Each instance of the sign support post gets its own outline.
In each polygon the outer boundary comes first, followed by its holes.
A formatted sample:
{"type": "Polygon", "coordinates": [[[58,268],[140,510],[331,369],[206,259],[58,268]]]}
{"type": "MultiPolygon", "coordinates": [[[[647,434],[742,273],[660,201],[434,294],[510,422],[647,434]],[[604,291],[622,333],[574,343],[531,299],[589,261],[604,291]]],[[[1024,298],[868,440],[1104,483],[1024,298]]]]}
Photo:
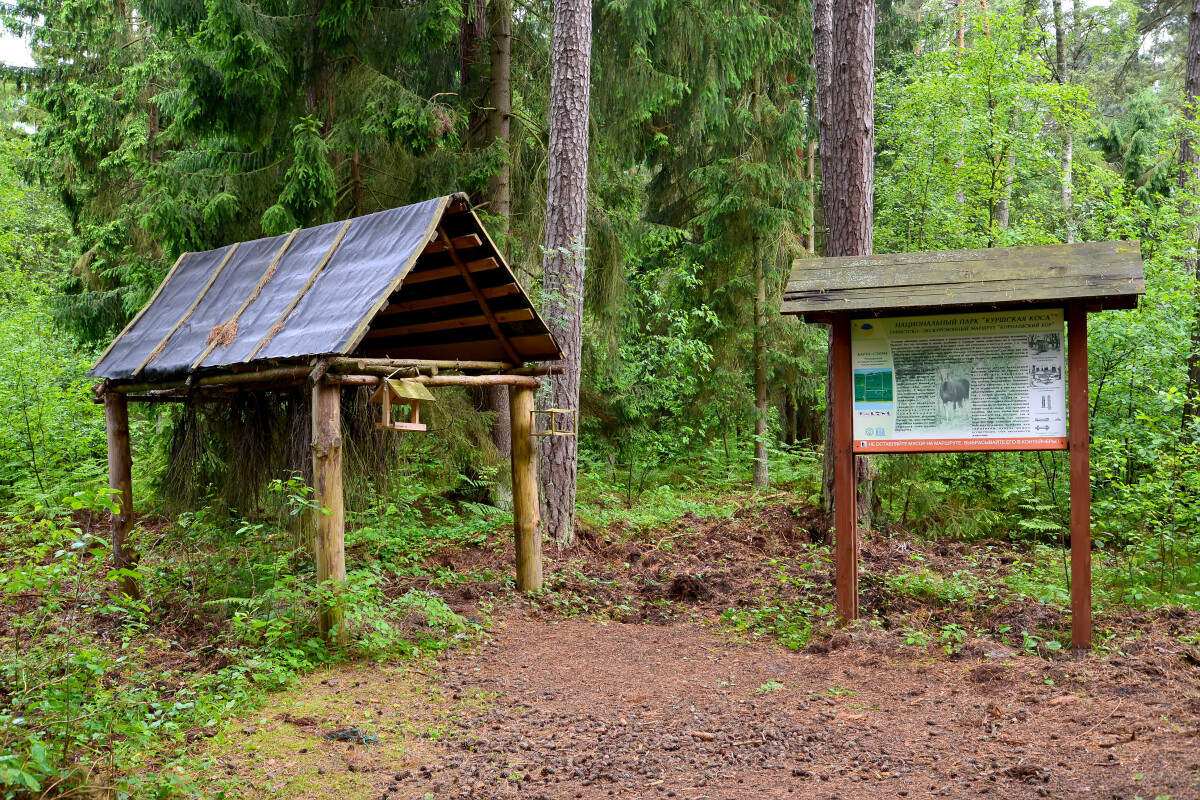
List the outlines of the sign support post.
{"type": "Polygon", "coordinates": [[[797,259],[785,288],[781,313],[802,315],[807,322],[830,324],[830,451],[825,454],[832,466],[834,514],[835,609],[841,625],[859,619],[856,453],[1024,451],[1068,450],[1069,454],[1072,647],[1078,657],[1091,648],[1092,632],[1088,352],[1088,312],[1135,308],[1146,289],[1138,241],[1112,241],[1039,246],[797,259]]]}
{"type": "Polygon", "coordinates": [[[833,476],[835,551],[835,606],[840,621],[845,624],[858,618],[858,553],[856,479],[853,449],[853,381],[851,361],[851,329],[849,315],[837,314],[831,320],[831,352],[833,376],[833,476]]]}
{"type": "Polygon", "coordinates": [[[1088,351],[1087,342],[1087,308],[1081,303],[1069,303],[1066,308],[1068,371],[1068,442],[1070,465],[1070,513],[1072,646],[1078,655],[1091,647],[1092,627],[1090,484],[1088,351]]]}

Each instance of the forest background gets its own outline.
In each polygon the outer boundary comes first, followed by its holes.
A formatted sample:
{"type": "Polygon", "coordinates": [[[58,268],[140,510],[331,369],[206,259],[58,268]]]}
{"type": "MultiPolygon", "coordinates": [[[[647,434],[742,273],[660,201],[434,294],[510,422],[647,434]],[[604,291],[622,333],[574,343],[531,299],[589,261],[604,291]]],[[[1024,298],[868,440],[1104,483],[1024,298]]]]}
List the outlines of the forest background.
{"type": "MultiPolygon", "coordinates": [[[[3,11],[8,30],[29,38],[35,67],[7,69],[0,129],[0,489],[6,535],[28,559],[4,574],[0,589],[10,601],[85,569],[72,555],[104,548],[102,532],[78,521],[105,509],[103,410],[91,402],[86,371],[99,351],[147,300],[177,255],[466,190],[539,304],[545,212],[551,3],[531,0],[20,0],[3,11]]],[[[791,260],[824,253],[810,3],[773,0],[598,0],[593,5],[592,90],[580,451],[582,526],[682,508],[706,492],[784,488],[819,506],[826,333],[777,312],[791,260]]],[[[1169,0],[1098,5],[971,0],[936,5],[877,3],[874,244],[877,253],[1139,238],[1149,289],[1138,310],[1098,315],[1091,331],[1093,510],[1100,602],[1200,607],[1200,454],[1195,417],[1200,189],[1191,170],[1194,115],[1185,99],[1190,6],[1169,0]]],[[[186,585],[198,604],[220,602],[245,641],[265,641],[301,618],[280,614],[307,579],[302,540],[288,521],[311,505],[304,482],[229,433],[269,425],[244,406],[201,418],[196,410],[148,405],[134,418],[139,510],[166,515],[143,534],[143,579],[150,597],[181,579],[171,568],[147,569],[157,548],[163,564],[205,551],[214,579],[186,585]],[[234,564],[211,553],[253,541],[234,564]]],[[[1066,461],[1061,452],[880,457],[869,506],[872,527],[934,539],[1001,540],[1029,546],[1045,563],[1040,591],[1046,603],[1065,600],[1066,461]]],[[[428,437],[391,440],[382,456],[353,468],[348,500],[358,542],[382,557],[414,560],[429,530],[501,529],[504,461],[489,430],[497,418],[492,398],[446,391],[428,437]]],[[[53,779],[63,768],[45,749],[57,734],[6,730],[8,784],[53,779]]],[[[88,662],[71,638],[5,667],[7,680],[67,657],[88,662]]],[[[352,575],[365,618],[380,610],[379,566],[352,575]]],[[[301,643],[271,670],[322,657],[301,643]]],[[[132,715],[131,740],[153,723],[132,715]]],[[[111,615],[151,614],[117,602],[111,615]]]]}

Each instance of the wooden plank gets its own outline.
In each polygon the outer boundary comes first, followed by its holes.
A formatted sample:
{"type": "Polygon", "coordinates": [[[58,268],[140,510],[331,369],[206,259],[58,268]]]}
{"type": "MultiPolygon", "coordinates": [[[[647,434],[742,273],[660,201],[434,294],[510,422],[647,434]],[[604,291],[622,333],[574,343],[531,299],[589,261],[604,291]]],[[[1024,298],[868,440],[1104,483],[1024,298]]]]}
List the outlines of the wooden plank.
{"type": "Polygon", "coordinates": [[[188,320],[231,259],[240,245],[239,241],[233,244],[187,310],[166,334],[151,353],[133,370],[130,377],[137,377],[145,367],[161,353],[176,331],[188,320]]]}
{"type": "Polygon", "coordinates": [[[843,625],[858,619],[858,549],[856,483],[853,449],[852,375],[850,321],[848,316],[838,316],[831,326],[833,389],[830,401],[833,405],[833,438],[832,446],[834,495],[835,561],[836,586],[835,591],[835,605],[837,614],[843,625]]]}
{"type": "MultiPolygon", "coordinates": [[[[444,295],[413,301],[390,303],[379,312],[379,316],[425,310],[466,303],[474,302],[474,296],[470,291],[452,294],[444,295]]],[[[521,294],[521,288],[515,284],[506,284],[500,286],[480,289],[486,299],[492,299],[521,294]]],[[[454,273],[458,274],[456,267],[454,273]]]]}
{"type": "Polygon", "coordinates": [[[1104,242],[1064,245],[863,256],[797,260],[784,292],[783,312],[792,314],[834,311],[934,308],[947,305],[990,304],[1069,299],[1102,299],[1106,308],[1136,307],[1136,296],[1145,293],[1139,242],[1104,242]]]}
{"type": "Polygon", "coordinates": [[[448,249],[468,249],[482,246],[482,239],[476,234],[469,234],[462,236],[454,237],[453,239],[437,240],[429,242],[423,249],[422,254],[435,254],[444,252],[448,249]]]}
{"type": "MultiPolygon", "coordinates": [[[[315,513],[315,552],[318,582],[337,592],[346,579],[344,543],[344,515],[342,469],[342,446],[339,386],[321,382],[312,391],[312,435],[311,450],[313,458],[315,501],[326,513],[315,513]]],[[[340,606],[327,604],[319,609],[318,626],[320,633],[332,643],[343,646],[349,643],[340,606]]]]}
{"type": "Polygon", "coordinates": [[[1140,279],[1129,279],[1121,275],[1098,275],[1094,276],[1074,276],[1056,279],[1008,279],[965,281],[953,283],[890,286],[882,285],[870,290],[830,288],[810,291],[785,293],[784,300],[790,302],[802,300],[821,302],[833,298],[884,298],[909,299],[909,303],[921,303],[927,298],[938,299],[968,293],[1003,293],[1014,292],[1021,296],[1029,295],[1029,299],[1060,296],[1060,292],[1084,290],[1083,298],[1144,293],[1144,282],[1140,279]]]}
{"type": "Polygon", "coordinates": [[[419,369],[423,368],[469,370],[506,371],[513,368],[509,362],[494,360],[422,359],[359,358],[349,357],[340,357],[331,362],[331,372],[354,372],[359,373],[376,372],[386,374],[396,369],[407,368],[419,369]]]}
{"type": "MultiPolygon", "coordinates": [[[[429,387],[456,386],[521,386],[537,388],[540,384],[536,377],[523,375],[503,375],[490,374],[486,375],[456,375],[416,376],[409,378],[429,387]]],[[[359,386],[376,386],[385,376],[359,375],[339,375],[327,376],[326,381],[332,384],[359,386]]]]}
{"type": "Polygon", "coordinates": [[[529,309],[516,309],[512,310],[495,312],[490,319],[484,315],[478,315],[386,328],[370,330],[363,339],[367,340],[446,330],[488,326],[491,318],[500,323],[507,323],[530,320],[534,318],[533,310],[529,309]]]}
{"type": "Polygon", "coordinates": [[[511,464],[513,491],[516,586],[518,591],[531,592],[540,590],[543,583],[536,455],[532,432],[532,421],[534,406],[534,390],[525,386],[515,386],[510,389],[510,419],[512,435],[511,464]]]}
{"type": "Polygon", "coordinates": [[[245,363],[252,361],[261,349],[277,335],[290,315],[301,301],[315,282],[335,253],[351,226],[352,220],[347,220],[340,229],[330,247],[311,273],[307,280],[277,319],[243,361],[245,363]]]}
{"type": "Polygon", "coordinates": [[[1003,262],[964,262],[954,265],[920,264],[889,267],[844,269],[832,267],[793,271],[785,287],[785,293],[812,291],[877,289],[882,287],[936,285],[953,285],[976,281],[1062,279],[1110,276],[1117,279],[1141,278],[1135,263],[1124,257],[1120,259],[1100,257],[1085,263],[1050,265],[1025,262],[1014,264],[1003,262]]]}
{"type": "MultiPolygon", "coordinates": [[[[490,338],[485,340],[442,344],[400,345],[365,347],[356,355],[363,357],[379,357],[421,360],[453,359],[464,360],[505,360],[506,354],[499,341],[490,338]]],[[[524,355],[523,360],[556,360],[561,357],[553,340],[547,333],[526,336],[510,337],[510,343],[524,355]]]]}
{"type": "Polygon", "coordinates": [[[965,264],[985,262],[1018,262],[1034,260],[1046,265],[1090,263],[1100,258],[1111,257],[1124,257],[1133,262],[1140,262],[1140,242],[1133,240],[1031,246],[888,254],[796,259],[793,263],[793,274],[811,270],[828,268],[852,271],[860,267],[869,272],[889,267],[924,264],[942,264],[951,270],[965,264]]]}
{"type": "Polygon", "coordinates": [[[1091,648],[1092,634],[1092,594],[1091,561],[1089,418],[1087,311],[1083,304],[1073,303],[1067,306],[1068,403],[1068,431],[1070,467],[1071,596],[1073,649],[1079,654],[1091,648]]]}
{"type": "MultiPolygon", "coordinates": [[[[109,479],[109,489],[114,491],[113,499],[118,509],[111,516],[112,562],[113,570],[134,569],[127,542],[129,533],[133,526],[132,461],[129,432],[127,399],[121,393],[107,392],[104,397],[109,479]]],[[[118,587],[121,592],[135,600],[141,596],[136,582],[131,576],[118,577],[118,587]]]]}
{"type": "MultiPolygon", "coordinates": [[[[452,264],[445,267],[413,271],[403,281],[404,286],[412,285],[431,281],[461,276],[457,265],[452,264]]],[[[469,269],[472,273],[496,269],[500,266],[496,259],[492,257],[466,262],[469,269]]]]}
{"type": "MultiPolygon", "coordinates": [[[[458,253],[455,246],[443,227],[439,225],[438,232],[445,246],[468,288],[474,295],[481,310],[487,318],[487,322],[493,333],[514,365],[519,366],[523,365],[523,360],[512,344],[503,330],[475,281],[470,271],[458,253]]],[[[472,235],[477,240],[477,236],[472,235]]]]}
{"type": "Polygon", "coordinates": [[[1019,282],[975,283],[952,287],[940,286],[923,293],[916,287],[885,288],[869,292],[855,291],[836,291],[786,296],[781,307],[782,313],[789,314],[913,308],[936,308],[940,306],[961,306],[973,304],[1003,304],[1062,301],[1068,299],[1102,299],[1107,308],[1114,297],[1126,295],[1134,299],[1144,292],[1144,284],[1140,282],[1131,285],[1114,282],[1102,284],[1085,280],[1077,282],[1029,281],[1019,282]]]}

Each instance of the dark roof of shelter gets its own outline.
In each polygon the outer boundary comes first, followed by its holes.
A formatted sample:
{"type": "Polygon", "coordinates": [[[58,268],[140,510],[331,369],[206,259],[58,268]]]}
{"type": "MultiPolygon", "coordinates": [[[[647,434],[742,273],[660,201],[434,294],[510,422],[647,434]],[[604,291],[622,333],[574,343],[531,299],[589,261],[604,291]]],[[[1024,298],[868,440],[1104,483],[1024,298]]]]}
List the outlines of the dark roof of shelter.
{"type": "Polygon", "coordinates": [[[195,371],[233,369],[242,364],[338,354],[370,357],[479,360],[522,362],[560,359],[562,354],[546,326],[463,195],[450,195],[361,217],[181,256],[151,299],[100,358],[89,374],[103,378],[161,380],[195,371]]]}
{"type": "Polygon", "coordinates": [[[1139,241],[1102,242],[861,256],[796,259],[783,296],[782,313],[810,316],[841,312],[931,311],[968,306],[1012,307],[1016,306],[1060,304],[1072,300],[1089,302],[1103,309],[1135,308],[1145,287],[1139,241]]]}

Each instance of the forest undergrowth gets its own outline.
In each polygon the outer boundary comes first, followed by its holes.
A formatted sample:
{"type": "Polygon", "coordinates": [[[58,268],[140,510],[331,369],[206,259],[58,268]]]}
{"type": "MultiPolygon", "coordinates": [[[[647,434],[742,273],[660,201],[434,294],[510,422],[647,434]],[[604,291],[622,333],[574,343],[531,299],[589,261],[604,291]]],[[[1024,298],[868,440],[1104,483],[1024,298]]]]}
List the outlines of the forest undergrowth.
{"type": "MultiPolygon", "coordinates": [[[[222,734],[229,721],[309,671],[343,661],[417,662],[448,647],[472,647],[489,626],[491,614],[518,601],[513,591],[511,517],[483,504],[451,500],[425,486],[352,517],[347,540],[350,580],[337,596],[314,584],[301,521],[313,511],[310,490],[296,479],[270,485],[271,514],[248,520],[211,508],[174,517],[142,516],[136,534],[140,599],[113,594],[104,524],[109,502],[104,492],[72,496],[61,510],[39,508],[4,518],[0,531],[9,558],[0,574],[0,634],[8,654],[0,668],[0,772],[7,796],[171,797],[192,794],[188,776],[202,765],[203,741],[222,734]],[[315,631],[316,608],[328,602],[344,607],[353,644],[342,651],[328,649],[315,631]],[[453,611],[467,603],[470,617],[453,611]]],[[[730,472],[719,456],[687,473],[657,473],[636,493],[618,472],[584,474],[581,531],[575,547],[561,550],[548,542],[546,587],[529,600],[546,619],[577,618],[632,624],[698,623],[729,637],[774,642],[780,647],[820,652],[842,645],[834,623],[829,522],[814,505],[818,463],[808,455],[779,452],[780,485],[764,493],[747,487],[748,465],[730,472]]],[[[1061,548],[1042,542],[919,534],[886,520],[862,540],[862,625],[902,636],[905,647],[933,658],[1066,659],[1070,638],[1061,548]]],[[[1127,565],[1100,552],[1097,559],[1096,654],[1167,653],[1185,669],[1200,665],[1200,611],[1192,596],[1130,591],[1127,565]]]]}

